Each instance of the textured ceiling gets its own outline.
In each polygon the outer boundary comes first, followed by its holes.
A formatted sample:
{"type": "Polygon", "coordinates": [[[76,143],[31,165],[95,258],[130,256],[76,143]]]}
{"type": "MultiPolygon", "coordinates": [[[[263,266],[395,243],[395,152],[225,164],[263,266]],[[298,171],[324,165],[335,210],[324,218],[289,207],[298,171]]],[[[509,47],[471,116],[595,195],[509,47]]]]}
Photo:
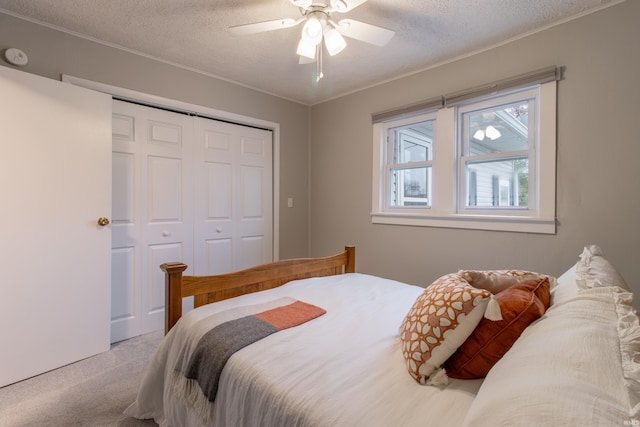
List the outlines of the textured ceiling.
{"type": "Polygon", "coordinates": [[[301,16],[299,10],[287,0],[0,0],[0,11],[25,18],[199,71],[298,102],[311,105],[404,75],[413,73],[445,61],[496,45],[502,42],[617,2],[616,0],[370,0],[338,18],[350,18],[394,30],[397,35],[384,47],[378,47],[347,38],[347,48],[334,58],[325,54],[323,64],[324,78],[316,83],[316,68],[314,64],[299,65],[295,52],[301,29],[297,27],[251,35],[234,36],[226,29],[230,26],[254,22],[301,16]]]}

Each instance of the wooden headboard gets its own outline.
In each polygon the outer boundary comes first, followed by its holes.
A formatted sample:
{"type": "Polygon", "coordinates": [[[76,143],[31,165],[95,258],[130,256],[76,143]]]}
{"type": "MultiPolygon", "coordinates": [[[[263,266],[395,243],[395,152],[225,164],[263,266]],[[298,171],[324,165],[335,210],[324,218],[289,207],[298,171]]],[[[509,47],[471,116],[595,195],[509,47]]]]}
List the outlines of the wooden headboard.
{"type": "Polygon", "coordinates": [[[210,303],[250,293],[277,287],[293,280],[355,272],[355,246],[345,246],[345,250],[337,255],[319,258],[302,258],[282,260],[231,273],[209,276],[182,276],[188,265],[179,262],[162,264],[160,267],[165,273],[165,334],[171,329],[182,315],[182,298],[194,295],[194,308],[210,303]]]}

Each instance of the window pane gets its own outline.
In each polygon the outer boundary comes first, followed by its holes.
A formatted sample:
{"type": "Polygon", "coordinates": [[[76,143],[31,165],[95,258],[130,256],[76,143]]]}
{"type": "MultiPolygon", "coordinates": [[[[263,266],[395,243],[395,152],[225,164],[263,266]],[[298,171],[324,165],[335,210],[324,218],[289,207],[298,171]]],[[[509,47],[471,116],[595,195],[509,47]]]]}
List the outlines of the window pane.
{"type": "Polygon", "coordinates": [[[393,129],[392,132],[394,145],[393,148],[393,164],[400,164],[416,162],[422,162],[432,160],[432,147],[433,121],[426,121],[405,126],[393,129]]]}
{"type": "Polygon", "coordinates": [[[464,122],[468,127],[467,131],[468,139],[467,143],[468,151],[467,155],[478,155],[492,153],[502,153],[514,151],[527,150],[529,146],[528,117],[532,103],[531,99],[494,107],[486,109],[464,113],[463,118],[464,122]]]}
{"type": "Polygon", "coordinates": [[[430,206],[430,198],[431,167],[422,167],[418,168],[412,168],[392,169],[390,179],[390,206],[395,207],[426,206],[430,206]]]}
{"type": "Polygon", "coordinates": [[[529,188],[528,159],[525,157],[487,162],[467,162],[466,167],[466,206],[483,208],[502,207],[517,207],[524,208],[528,207],[529,188]]]}

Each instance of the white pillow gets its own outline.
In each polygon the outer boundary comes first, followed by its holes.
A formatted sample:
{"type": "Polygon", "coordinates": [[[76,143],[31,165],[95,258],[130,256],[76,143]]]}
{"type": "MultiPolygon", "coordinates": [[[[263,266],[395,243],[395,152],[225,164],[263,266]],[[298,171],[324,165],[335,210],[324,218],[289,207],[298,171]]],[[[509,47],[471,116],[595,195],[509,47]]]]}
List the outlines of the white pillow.
{"type": "Polygon", "coordinates": [[[577,295],[578,289],[576,285],[576,265],[574,265],[566,271],[559,277],[557,279],[557,286],[551,290],[551,308],[555,305],[560,304],[564,301],[568,300],[577,295]]]}
{"type": "Polygon", "coordinates": [[[633,295],[616,286],[601,287],[577,290],[574,266],[558,278],[558,286],[554,291],[556,300],[543,317],[529,326],[506,354],[492,368],[485,379],[465,418],[464,426],[472,426],[589,425],[637,425],[640,421],[640,323],[631,303],[633,295]]]}
{"type": "Polygon", "coordinates": [[[577,280],[577,284],[580,289],[584,289],[600,287],[607,287],[616,286],[629,291],[630,289],[621,275],[609,261],[604,256],[602,249],[596,245],[590,245],[585,247],[576,266],[577,280]]]}

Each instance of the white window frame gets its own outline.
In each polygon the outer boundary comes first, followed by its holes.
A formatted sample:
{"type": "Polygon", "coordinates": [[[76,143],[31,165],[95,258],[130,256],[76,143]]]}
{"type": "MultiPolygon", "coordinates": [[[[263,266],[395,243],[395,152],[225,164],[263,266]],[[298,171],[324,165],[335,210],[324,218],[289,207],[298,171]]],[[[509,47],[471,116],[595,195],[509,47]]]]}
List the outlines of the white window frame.
{"type": "MultiPolygon", "coordinates": [[[[390,123],[395,122],[393,118],[373,124],[373,166],[372,189],[372,222],[376,224],[386,224],[470,229],[500,231],[555,234],[556,230],[556,98],[557,82],[553,81],[531,86],[537,88],[537,126],[534,130],[536,138],[534,145],[534,164],[529,163],[537,178],[529,183],[530,187],[535,185],[534,194],[526,210],[516,209],[500,209],[490,210],[460,209],[460,194],[458,156],[460,144],[458,136],[459,130],[457,123],[458,106],[443,107],[437,110],[433,145],[432,194],[430,209],[417,209],[413,207],[389,207],[385,192],[388,187],[386,171],[387,131],[390,123]]],[[[424,120],[420,114],[403,120],[424,120]]]]}
{"type": "Polygon", "coordinates": [[[526,156],[529,163],[529,181],[537,184],[537,148],[539,144],[538,132],[536,126],[528,128],[528,141],[529,145],[527,150],[515,151],[508,153],[494,153],[466,157],[464,152],[468,149],[469,137],[465,131],[466,125],[461,118],[468,113],[490,109],[494,107],[527,99],[533,99],[534,108],[529,113],[529,123],[536,123],[539,112],[539,88],[535,87],[496,97],[490,97],[474,102],[467,103],[457,107],[456,116],[458,130],[457,147],[460,151],[457,157],[457,179],[458,185],[457,212],[461,214],[482,215],[500,215],[505,213],[511,216],[528,216],[535,215],[537,201],[538,185],[532,185],[529,189],[529,200],[527,208],[517,207],[506,207],[502,206],[481,208],[482,207],[466,207],[467,184],[466,179],[466,162],[469,158],[488,161],[505,159],[511,156],[526,156]]]}
{"type": "MultiPolygon", "coordinates": [[[[429,188],[427,188],[428,206],[396,206],[391,204],[391,191],[392,187],[390,178],[392,169],[425,168],[432,168],[434,160],[428,160],[417,162],[397,163],[392,159],[395,149],[395,141],[388,136],[396,129],[407,125],[429,121],[434,121],[434,135],[437,128],[435,121],[436,117],[435,112],[418,115],[414,117],[385,122],[384,124],[385,142],[386,146],[384,150],[384,166],[386,179],[384,181],[384,193],[383,198],[385,205],[385,209],[392,212],[396,210],[410,210],[411,212],[418,213],[430,209],[432,196],[432,191],[431,178],[429,181],[429,188]]],[[[435,146],[433,140],[429,149],[431,150],[431,158],[433,159],[435,146]]]]}

